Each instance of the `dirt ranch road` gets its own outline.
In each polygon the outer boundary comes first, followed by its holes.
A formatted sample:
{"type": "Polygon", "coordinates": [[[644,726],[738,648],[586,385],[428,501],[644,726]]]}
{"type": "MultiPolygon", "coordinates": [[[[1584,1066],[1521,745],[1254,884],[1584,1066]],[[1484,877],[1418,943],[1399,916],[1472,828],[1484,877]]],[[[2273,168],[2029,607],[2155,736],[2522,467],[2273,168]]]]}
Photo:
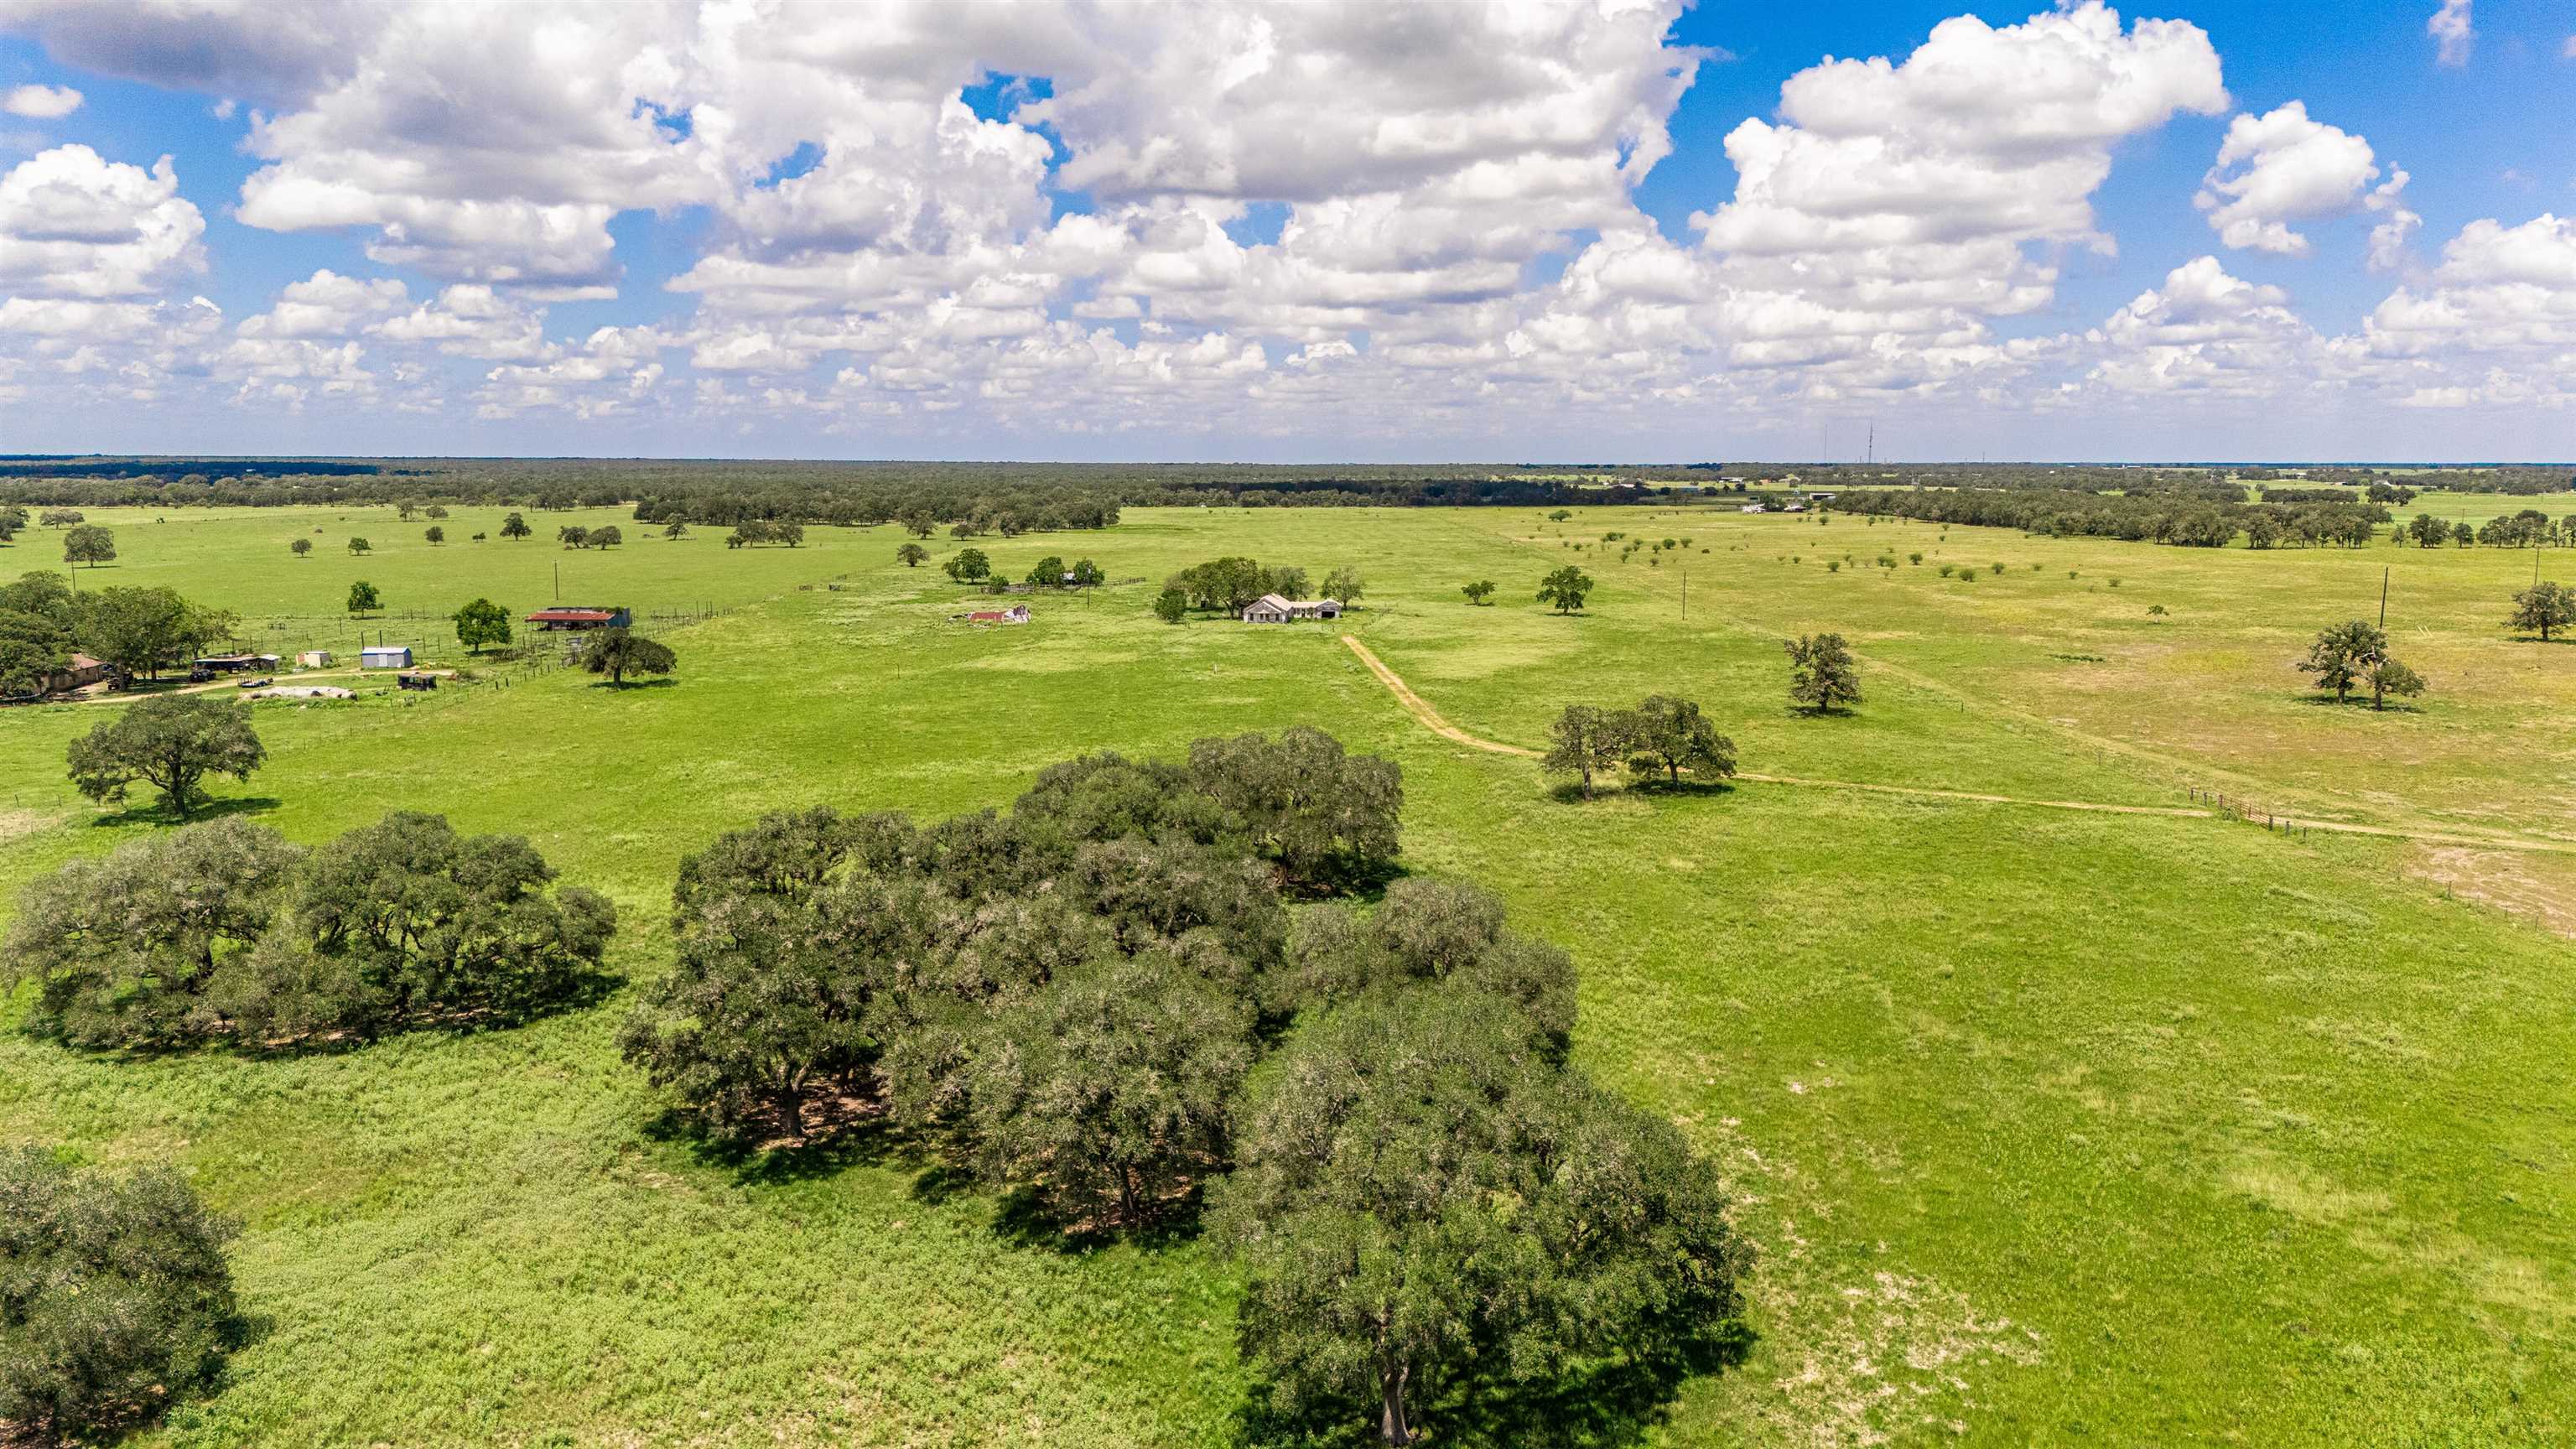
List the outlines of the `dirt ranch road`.
{"type": "MultiPolygon", "coordinates": [[[[1736,781],[2096,813],[2211,819],[2220,818],[2220,812],[2206,808],[2138,805],[2017,797],[1995,794],[1742,772],[1733,777],[1736,781]]],[[[1409,713],[1434,734],[1480,751],[1531,759],[1541,758],[1540,751],[1478,737],[1449,722],[1355,636],[1344,634],[1341,641],[1380,679],[1409,713]]],[[[2419,841],[2432,844],[2576,855],[2576,846],[2495,836],[2425,832],[2341,822],[2274,816],[2277,822],[2304,829],[2419,841]]]]}

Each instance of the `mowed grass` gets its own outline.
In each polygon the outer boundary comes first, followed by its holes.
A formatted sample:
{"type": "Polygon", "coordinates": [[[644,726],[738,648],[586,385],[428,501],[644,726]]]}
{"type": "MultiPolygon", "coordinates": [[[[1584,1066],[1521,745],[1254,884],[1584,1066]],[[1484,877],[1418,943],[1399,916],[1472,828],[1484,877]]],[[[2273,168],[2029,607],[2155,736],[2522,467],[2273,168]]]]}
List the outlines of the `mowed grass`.
{"type": "MultiPolygon", "coordinates": [[[[764,809],[819,800],[937,815],[1006,802],[1043,764],[1092,748],[1176,753],[1195,735],[1311,722],[1404,764],[1410,866],[1482,879],[1583,968],[1579,1058],[1607,1083],[1673,1118],[1726,1170],[1761,1254],[1750,1360],[1687,1386],[1647,1442],[2555,1443],[2576,1429],[2576,986],[2568,941],[2421,877],[2411,843],[1788,786],[1562,801],[1531,766],[1429,736],[1324,628],[1156,623],[1146,587],[1040,600],[1027,628],[965,629],[945,578],[893,565],[894,534],[815,530],[797,554],[700,544],[698,593],[735,611],[667,635],[683,657],[676,683],[614,692],[567,672],[497,688],[258,711],[271,765],[234,795],[296,839],[317,840],[401,805],[530,836],[569,879],[608,890],[629,913],[613,965],[635,981],[666,969],[662,913],[679,856],[764,809]]],[[[888,1143],[801,1165],[718,1161],[670,1138],[611,1044],[629,994],[520,1031],[280,1060],[96,1058],[0,1039],[0,1138],[60,1143],[104,1163],[175,1159],[247,1227],[236,1261],[262,1330],[223,1393],[144,1438],[156,1444],[1204,1444],[1230,1441],[1247,1382],[1232,1342],[1233,1281],[1196,1243],[1070,1253],[1018,1238],[888,1143]]],[[[2210,554],[1962,529],[1587,508],[1563,532],[1692,536],[1688,620],[1675,556],[1613,564],[1530,511],[1140,510],[1108,534],[978,541],[1011,574],[1053,551],[1146,579],[1220,552],[1367,572],[1371,589],[1348,626],[1462,728],[1533,746],[1564,701],[1693,694],[1764,773],[2113,803],[2180,804],[2180,773],[2226,770],[2283,793],[2312,791],[2300,761],[2403,746],[2458,765],[2371,772],[2372,797],[2324,801],[2385,822],[2464,819],[2475,794],[2566,793],[2566,700],[2464,669],[2501,570],[2465,550],[2419,581],[2436,632],[2409,652],[2437,689],[2413,715],[2318,709],[2266,649],[2402,554],[2210,554]],[[1779,632],[1839,627],[1873,660],[1857,715],[1804,720],[1783,709],[1779,632]],[[1601,584],[1585,616],[1559,619],[1528,601],[1540,572],[1578,558],[1601,584]],[[2244,745],[2236,718],[2278,697],[2282,749],[2244,745]],[[1470,610],[1455,590],[1479,576],[1502,584],[1497,607],[1470,610]],[[1933,565],[1973,559],[2008,571],[1960,586],[1933,565]]],[[[161,525],[243,533],[179,566],[119,528],[131,569],[215,602],[299,567],[251,516],[161,525]]],[[[23,810],[0,854],[0,887],[162,823],[53,807],[23,810]]],[[[86,706],[0,714],[0,793],[56,789],[64,740],[102,715],[86,706]]],[[[519,586],[496,539],[437,577],[459,599],[519,586]]],[[[2498,803],[2486,822],[2544,840],[2564,822],[2498,803]]]]}

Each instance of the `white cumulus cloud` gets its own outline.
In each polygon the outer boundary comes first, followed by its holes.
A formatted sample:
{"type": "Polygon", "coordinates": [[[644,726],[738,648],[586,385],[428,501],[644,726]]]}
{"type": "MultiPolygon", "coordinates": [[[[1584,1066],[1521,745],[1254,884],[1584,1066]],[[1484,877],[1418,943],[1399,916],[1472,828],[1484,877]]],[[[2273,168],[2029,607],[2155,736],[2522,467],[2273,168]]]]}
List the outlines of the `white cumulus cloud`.
{"type": "Polygon", "coordinates": [[[162,156],[151,169],[105,159],[88,146],[73,144],[42,151],[0,176],[0,289],[28,296],[105,298],[137,296],[204,269],[203,218],[195,204],[180,196],[171,158],[162,156]]]}
{"type": "Polygon", "coordinates": [[[2398,203],[2407,178],[2401,169],[2375,190],[2382,172],[2366,139],[2310,118],[2303,102],[2294,100],[2264,115],[2240,114],[2232,121],[2196,201],[2225,246],[2299,256],[2310,254],[2310,242],[2292,226],[2363,209],[2387,214],[2390,246],[2400,246],[2416,219],[2398,203]]]}
{"type": "Polygon", "coordinates": [[[2476,36],[2472,22],[2472,0],[2443,0],[2439,7],[2426,23],[2426,33],[2437,42],[2437,63],[2453,67],[2466,65],[2476,36]]]}
{"type": "Polygon", "coordinates": [[[84,95],[73,87],[38,84],[25,84],[10,89],[0,96],[0,112],[28,119],[51,120],[69,115],[83,105],[84,95]]]}

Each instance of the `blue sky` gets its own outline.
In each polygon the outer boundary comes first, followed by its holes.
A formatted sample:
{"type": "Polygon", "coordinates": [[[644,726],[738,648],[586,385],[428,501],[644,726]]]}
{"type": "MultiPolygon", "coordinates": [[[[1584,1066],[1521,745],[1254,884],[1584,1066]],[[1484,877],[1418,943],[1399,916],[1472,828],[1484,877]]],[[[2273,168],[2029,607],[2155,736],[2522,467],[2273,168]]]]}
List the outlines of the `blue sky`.
{"type": "Polygon", "coordinates": [[[2576,6],[2422,1],[2345,7],[2196,3],[2125,10],[1911,4],[1630,6],[1567,0],[1558,12],[1300,3],[1105,6],[1083,15],[959,1],[807,11],[773,0],[739,33],[684,0],[573,10],[541,26],[524,5],[209,2],[182,17],[143,3],[0,2],[0,449],[97,451],[1328,459],[1805,457],[1878,429],[1894,457],[2567,457],[2576,453],[2576,6]]]}

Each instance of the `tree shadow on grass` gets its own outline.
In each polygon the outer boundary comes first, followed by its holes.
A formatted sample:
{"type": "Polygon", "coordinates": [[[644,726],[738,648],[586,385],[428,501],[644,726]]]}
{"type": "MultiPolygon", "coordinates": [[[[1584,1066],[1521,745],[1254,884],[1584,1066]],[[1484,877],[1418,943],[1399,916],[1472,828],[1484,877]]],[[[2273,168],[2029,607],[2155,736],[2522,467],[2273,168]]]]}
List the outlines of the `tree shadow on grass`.
{"type": "Polygon", "coordinates": [[[2340,709],[2353,709],[2368,713],[2405,714],[2420,714],[2424,712],[2420,707],[2394,699],[2377,708],[2373,707],[2368,696],[2358,694],[2346,699],[2339,700],[2330,695],[2305,695],[2304,702],[2313,707],[2340,709]]]}
{"type": "Polygon", "coordinates": [[[679,680],[668,676],[645,680],[629,680],[614,682],[604,679],[593,682],[589,688],[624,692],[639,689],[661,689],[677,687],[679,680]]]}
{"type": "Polygon", "coordinates": [[[698,1165],[729,1171],[740,1186],[778,1186],[830,1178],[854,1167],[880,1165],[899,1159],[905,1150],[882,1115],[852,1122],[827,1133],[811,1135],[799,1145],[711,1135],[693,1115],[676,1107],[662,1110],[644,1124],[643,1135],[650,1140],[681,1145],[698,1165]]]}
{"type": "MultiPolygon", "coordinates": [[[[1475,1374],[1422,1395],[1412,1407],[1416,1435],[1437,1444],[1492,1449],[1615,1449],[1641,1443],[1669,1421],[1671,1406],[1686,1379],[1736,1368],[1748,1357],[1756,1337],[1737,1319],[1673,1344],[1574,1365],[1547,1380],[1515,1382],[1475,1374]]],[[[1235,1412],[1235,1439],[1249,1449],[1362,1449],[1379,1444],[1374,1404],[1309,1405],[1295,1412],[1281,1411],[1256,1390],[1235,1412]]]]}
{"type": "MultiPolygon", "coordinates": [[[[1196,1241],[1203,1233],[1199,1195],[1194,1186],[1184,1199],[1167,1204],[1152,1220],[1131,1228],[1067,1221],[1047,1209],[1040,1194],[1028,1187],[1014,1188],[999,1197],[991,1225],[994,1235],[1015,1247],[1053,1252],[1066,1256],[1084,1256],[1101,1249],[1125,1243],[1152,1252],[1196,1241]]],[[[953,1192],[974,1186],[970,1180],[952,1179],[946,1191],[953,1192]]]]}
{"type": "Polygon", "coordinates": [[[254,796],[250,797],[215,797],[201,804],[185,818],[161,802],[145,805],[135,805],[93,818],[92,828],[129,828],[145,826],[171,826],[199,824],[234,815],[258,815],[276,810],[283,803],[277,797],[254,796]]]}

